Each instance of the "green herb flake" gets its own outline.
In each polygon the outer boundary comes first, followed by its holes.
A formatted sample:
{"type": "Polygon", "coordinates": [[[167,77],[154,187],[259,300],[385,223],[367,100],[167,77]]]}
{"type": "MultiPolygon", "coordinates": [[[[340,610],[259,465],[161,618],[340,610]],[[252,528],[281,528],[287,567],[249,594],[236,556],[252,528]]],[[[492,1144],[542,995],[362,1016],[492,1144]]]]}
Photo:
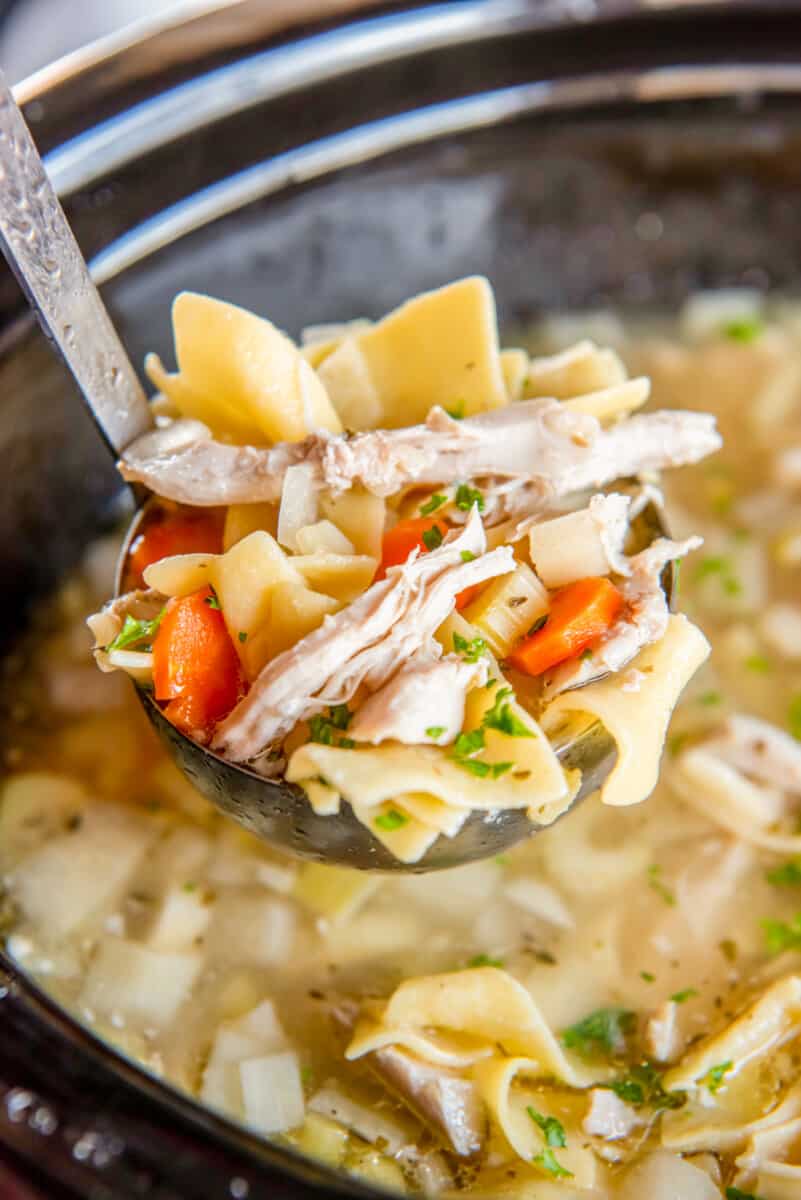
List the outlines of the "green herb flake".
{"type": "Polygon", "coordinates": [[[432,551],[442,546],[443,536],[439,526],[435,525],[422,533],[422,542],[428,551],[432,551]]]}
{"type": "Polygon", "coordinates": [[[743,344],[751,343],[759,337],[764,329],[764,322],[757,316],[735,318],[728,321],[722,326],[722,333],[730,340],[743,344]]]}
{"type": "Polygon", "coordinates": [[[345,731],[348,727],[353,715],[346,704],[340,704],[329,708],[328,715],[318,714],[309,719],[310,741],[331,746],[335,745],[341,748],[352,748],[356,745],[352,739],[338,736],[339,731],[345,731]]]}
{"type": "Polygon", "coordinates": [[[148,650],[164,616],[166,609],[162,609],[156,617],[150,620],[137,620],[127,613],[122,628],[115,638],[105,647],[106,651],[118,650],[144,643],[148,643],[140,649],[148,650]]]}
{"type": "Polygon", "coordinates": [[[493,704],[484,714],[481,724],[483,729],[493,729],[512,737],[534,737],[533,731],[518,717],[513,713],[508,697],[513,696],[512,688],[506,687],[499,689],[495,696],[493,704]]]}
{"type": "Polygon", "coordinates": [[[468,550],[460,550],[460,555],[462,562],[466,563],[476,560],[476,555],[472,552],[468,550]]]}
{"type": "Polygon", "coordinates": [[[425,729],[426,736],[436,741],[446,732],[446,726],[431,726],[425,729]]]}
{"type": "Polygon", "coordinates": [[[204,597],[204,603],[211,609],[217,611],[221,611],[221,606],[216,592],[212,587],[210,596],[204,597]]]}
{"type": "Polygon", "coordinates": [[[466,482],[458,485],[454,496],[454,500],[456,507],[463,511],[469,512],[475,506],[477,506],[479,513],[484,512],[486,506],[484,497],[481,491],[466,484],[466,482]]]}
{"type": "Polygon", "coordinates": [[[733,1068],[733,1063],[730,1059],[725,1062],[718,1064],[712,1067],[700,1081],[707,1088],[710,1093],[715,1094],[723,1085],[725,1075],[733,1068]]]}
{"type": "Polygon", "coordinates": [[[190,893],[196,890],[198,884],[194,881],[188,881],[183,884],[183,891],[190,893]]]}
{"type": "Polygon", "coordinates": [[[482,655],[486,653],[487,647],[485,640],[479,636],[469,640],[459,633],[454,632],[453,637],[453,643],[455,652],[459,653],[463,660],[469,663],[475,663],[482,655]]]}
{"type": "Polygon", "coordinates": [[[531,636],[541,630],[547,623],[550,615],[546,612],[537,617],[529,629],[527,636],[531,636]]]}
{"type": "Polygon", "coordinates": [[[337,744],[339,748],[348,749],[355,749],[356,743],[354,739],[347,737],[340,737],[337,744]]]}
{"type": "Polygon", "coordinates": [[[661,866],[658,864],[652,864],[647,871],[649,887],[669,906],[675,907],[676,903],[675,895],[669,887],[665,885],[661,878],[661,866]]]}
{"type": "Polygon", "coordinates": [[[699,992],[694,988],[690,987],[679,991],[671,995],[670,1000],[677,1004],[682,1004],[690,999],[698,996],[699,992]]]}
{"type": "Polygon", "coordinates": [[[532,1163],[550,1175],[555,1178],[573,1178],[573,1173],[566,1169],[558,1162],[552,1149],[547,1148],[532,1159],[532,1163]]]}
{"type": "Polygon", "coordinates": [[[640,971],[640,976],[645,982],[650,983],[654,983],[656,978],[655,975],[650,972],[646,971],[640,971]]]}
{"type": "Polygon", "coordinates": [[[627,1037],[633,1030],[636,1016],[633,1012],[616,1007],[595,1010],[582,1020],[563,1031],[562,1041],[566,1048],[575,1050],[583,1055],[592,1055],[600,1052],[610,1055],[620,1053],[625,1047],[627,1037]]]}
{"type": "Polygon", "coordinates": [[[655,1110],[673,1109],[681,1107],[686,1099],[686,1093],[678,1091],[665,1091],[661,1075],[650,1062],[645,1061],[634,1065],[626,1075],[607,1084],[599,1085],[609,1088],[623,1101],[636,1107],[647,1105],[655,1110]]]}
{"type": "Polygon", "coordinates": [[[314,1074],[312,1068],[307,1065],[302,1067],[301,1066],[300,1075],[301,1081],[304,1087],[309,1087],[313,1084],[314,1074]]]}
{"type": "Polygon", "coordinates": [[[790,732],[797,740],[801,740],[801,693],[792,698],[788,710],[787,720],[790,732]]]}
{"type": "Polygon", "coordinates": [[[737,943],[732,939],[723,939],[719,944],[719,948],[724,958],[728,961],[732,963],[736,961],[738,953],[737,943]]]}
{"type": "Polygon", "coordinates": [[[447,502],[448,498],[445,494],[435,493],[427,502],[420,506],[419,511],[422,516],[427,516],[438,510],[447,502]]]}
{"type": "Polygon", "coordinates": [[[673,757],[677,756],[685,748],[689,741],[691,736],[688,731],[678,731],[669,736],[667,740],[667,750],[669,755],[673,757]]]}
{"type": "Polygon", "coordinates": [[[407,823],[409,818],[404,814],[394,809],[390,809],[386,813],[382,813],[374,819],[375,826],[381,830],[391,832],[403,827],[407,823]]]}
{"type": "Polygon", "coordinates": [[[760,1197],[753,1193],[747,1192],[735,1186],[731,1185],[726,1188],[725,1195],[725,1200],[761,1200],[760,1197]]]}
{"type": "Polygon", "coordinates": [[[504,868],[510,864],[511,860],[509,856],[504,854],[502,854],[495,856],[494,863],[500,867],[504,868]]]}
{"type": "Polygon", "coordinates": [[[454,420],[460,420],[464,419],[465,413],[465,406],[463,400],[459,400],[450,408],[445,409],[446,413],[454,420]]]}
{"type": "Polygon", "coordinates": [[[512,769],[514,764],[511,762],[495,762],[490,764],[491,771],[493,779],[497,779],[512,769]]]}
{"type": "Polygon", "coordinates": [[[502,969],[505,965],[504,959],[496,958],[486,954],[479,954],[472,957],[467,963],[467,968],[473,969],[484,967],[492,967],[502,969]]]}
{"type": "Polygon", "coordinates": [[[526,1109],[527,1114],[543,1133],[547,1147],[556,1148],[566,1148],[567,1142],[564,1126],[558,1119],[552,1116],[545,1116],[536,1111],[530,1104],[526,1109]]]}
{"type": "Polygon", "coordinates": [[[247,641],[248,635],[247,631],[238,631],[238,641],[243,644],[247,641]]]}
{"type": "Polygon", "coordinates": [[[698,696],[698,702],[701,706],[710,707],[718,705],[723,702],[723,696],[719,691],[709,690],[698,696]]]}
{"type": "Polygon", "coordinates": [[[768,953],[772,955],[777,955],[785,951],[801,949],[801,913],[798,913],[790,923],[772,919],[764,919],[761,923],[765,939],[765,946],[768,953]]]}
{"type": "Polygon", "coordinates": [[[478,778],[487,778],[491,773],[491,768],[490,764],[479,759],[454,757],[454,760],[459,767],[478,778]]]}
{"type": "Polygon", "coordinates": [[[482,729],[477,729],[466,733],[463,732],[458,735],[454,744],[454,751],[457,756],[461,758],[469,758],[474,755],[479,753],[485,748],[485,737],[482,729]]]}
{"type": "Polygon", "coordinates": [[[771,660],[766,656],[758,652],[747,657],[744,661],[744,667],[751,672],[758,674],[767,674],[771,672],[773,668],[771,660]]]}
{"type": "Polygon", "coordinates": [[[346,704],[338,704],[330,708],[330,720],[334,727],[341,730],[346,730],[349,726],[353,715],[346,704]]]}
{"type": "Polygon", "coordinates": [[[768,882],[776,886],[793,886],[801,884],[801,860],[796,859],[788,861],[780,866],[767,871],[765,877],[768,882]]]}

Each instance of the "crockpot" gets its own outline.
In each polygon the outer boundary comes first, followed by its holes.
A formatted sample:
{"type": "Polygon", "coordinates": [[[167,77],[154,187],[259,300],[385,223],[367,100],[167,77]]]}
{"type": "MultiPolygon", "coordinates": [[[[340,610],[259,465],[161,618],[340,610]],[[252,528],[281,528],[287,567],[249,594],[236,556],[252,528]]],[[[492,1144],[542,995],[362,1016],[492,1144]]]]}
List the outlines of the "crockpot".
{"type": "MultiPolygon", "coordinates": [[[[801,272],[801,5],[777,0],[713,3],[620,0],[460,0],[436,4],[368,6],[356,0],[241,0],[221,5],[183,6],[184,20],[141,29],[71,56],[20,85],[17,93],[75,230],[135,362],[150,348],[170,357],[170,298],[182,287],[205,291],[269,315],[293,334],[304,324],[381,314],[409,295],[469,273],[486,273],[495,285],[502,325],[517,328],[543,312],[622,307],[670,309],[698,287],[738,285],[792,289],[801,272]]],[[[369,1189],[264,1141],[195,1104],[97,1040],[0,954],[0,1195],[4,1199],[211,1200],[369,1193],[369,1189]]],[[[1,636],[6,652],[23,629],[32,604],[77,560],[90,539],[118,518],[122,494],[109,458],[64,371],[35,327],[10,274],[0,275],[1,636]]]]}

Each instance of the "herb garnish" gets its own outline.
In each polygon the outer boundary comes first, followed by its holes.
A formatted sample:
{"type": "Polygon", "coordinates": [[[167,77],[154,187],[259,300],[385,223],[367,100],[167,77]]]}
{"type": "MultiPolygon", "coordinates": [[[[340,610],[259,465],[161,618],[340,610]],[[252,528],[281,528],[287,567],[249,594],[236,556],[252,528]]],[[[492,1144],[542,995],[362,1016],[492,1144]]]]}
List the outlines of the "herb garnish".
{"type": "Polygon", "coordinates": [[[482,729],[493,729],[513,737],[534,737],[533,731],[513,713],[508,697],[513,695],[512,687],[499,688],[496,694],[492,705],[484,714],[481,724],[482,729]]]}
{"type": "Polygon", "coordinates": [[[733,1067],[733,1061],[727,1060],[726,1062],[713,1066],[700,1081],[713,1094],[717,1092],[723,1085],[724,1077],[733,1067]]]}
{"type": "Polygon", "coordinates": [[[532,1105],[526,1106],[526,1111],[531,1120],[539,1127],[545,1138],[546,1145],[553,1148],[566,1148],[567,1142],[564,1127],[558,1119],[552,1116],[547,1117],[535,1110],[532,1105]]]}
{"type": "Polygon", "coordinates": [[[422,533],[422,541],[428,551],[433,551],[441,546],[443,539],[442,533],[438,525],[433,525],[430,529],[426,530],[422,533]]]}
{"type": "Polygon", "coordinates": [[[532,1159],[532,1163],[551,1175],[555,1178],[573,1178],[573,1173],[566,1169],[558,1162],[552,1149],[547,1148],[532,1159]]]}
{"type": "Polygon", "coordinates": [[[761,1200],[761,1198],[755,1194],[746,1192],[735,1186],[731,1185],[726,1188],[725,1196],[725,1200],[761,1200]]]}
{"type": "Polygon", "coordinates": [[[166,609],[162,609],[156,617],[150,620],[138,620],[126,613],[122,628],[115,638],[104,649],[108,651],[118,650],[144,642],[147,644],[140,648],[148,652],[151,648],[153,639],[165,614],[166,609]]]}
{"type": "Polygon", "coordinates": [[[626,1038],[633,1030],[635,1022],[635,1013],[615,1006],[594,1011],[582,1020],[563,1031],[561,1039],[566,1048],[575,1050],[584,1055],[596,1054],[600,1051],[609,1055],[619,1053],[625,1048],[626,1038]]]}
{"type": "Polygon", "coordinates": [[[245,643],[248,637],[248,633],[245,631],[238,631],[238,639],[240,643],[245,643]]]}
{"type": "Polygon", "coordinates": [[[699,583],[706,579],[717,576],[721,587],[726,594],[734,596],[742,593],[742,585],[735,575],[732,560],[726,555],[710,555],[703,558],[696,566],[694,576],[694,582],[699,583]]]}
{"type": "Polygon", "coordinates": [[[801,740],[801,693],[792,698],[788,710],[788,725],[790,732],[797,740],[801,740]]]}
{"type": "Polygon", "coordinates": [[[723,702],[723,696],[719,691],[709,690],[698,696],[698,704],[708,707],[715,706],[723,702]]]}
{"type": "Polygon", "coordinates": [[[448,497],[444,494],[438,493],[434,493],[426,503],[420,506],[419,511],[422,516],[430,515],[447,502],[448,497]]]}
{"type": "Polygon", "coordinates": [[[425,735],[433,740],[438,740],[446,731],[446,726],[431,726],[426,728],[425,735]]]}
{"type": "Polygon", "coordinates": [[[770,883],[776,886],[791,886],[801,884],[801,860],[796,859],[788,861],[780,866],[766,872],[765,878],[770,883]]]}
{"type": "Polygon", "coordinates": [[[474,553],[468,550],[460,550],[460,555],[462,562],[467,563],[475,560],[476,556],[474,553]]]}
{"type": "Polygon", "coordinates": [[[658,864],[653,864],[648,867],[648,883],[652,890],[656,892],[666,904],[672,907],[676,906],[676,899],[671,889],[667,887],[661,879],[661,873],[662,867],[658,864]]]}
{"type": "Polygon", "coordinates": [[[655,975],[650,972],[642,970],[644,971],[640,971],[640,976],[645,982],[650,983],[654,983],[656,978],[655,975]]]}
{"type": "Polygon", "coordinates": [[[409,818],[404,814],[394,809],[391,809],[385,813],[378,815],[374,820],[375,826],[384,831],[393,831],[399,829],[407,823],[409,818]]]}
{"type": "Polygon", "coordinates": [[[486,652],[487,648],[485,640],[480,637],[476,637],[468,641],[464,636],[454,631],[453,638],[454,650],[461,655],[464,661],[471,663],[475,663],[486,652]]]}
{"type": "Polygon", "coordinates": [[[764,674],[770,673],[772,669],[772,664],[769,658],[763,654],[759,653],[755,653],[747,657],[744,661],[744,665],[746,669],[755,673],[764,674]]]}
{"type": "Polygon", "coordinates": [[[789,923],[772,919],[765,919],[760,922],[764,932],[766,949],[769,954],[776,955],[787,950],[796,950],[801,949],[801,913],[798,913],[789,923]]]}
{"type": "Polygon", "coordinates": [[[466,484],[466,482],[458,485],[454,497],[454,503],[460,510],[468,512],[476,505],[480,513],[484,511],[486,506],[484,497],[481,491],[466,484]]]}
{"type": "Polygon", "coordinates": [[[694,988],[690,987],[679,991],[671,995],[670,1000],[677,1004],[682,1004],[690,999],[698,996],[699,992],[694,988]]]}
{"type": "Polygon", "coordinates": [[[731,340],[744,344],[754,341],[762,332],[764,328],[764,322],[757,316],[734,318],[726,322],[722,328],[724,335],[731,340]]]}
{"type": "Polygon", "coordinates": [[[210,595],[204,597],[204,603],[213,610],[221,611],[221,606],[215,589],[212,587],[210,590],[210,595]]]}
{"type": "Polygon", "coordinates": [[[549,618],[549,614],[546,612],[537,617],[528,631],[527,636],[531,636],[543,628],[546,624],[549,618]]]}
{"type": "Polygon", "coordinates": [[[353,715],[346,704],[339,704],[329,708],[327,717],[321,714],[309,718],[310,738],[312,742],[343,748],[352,748],[355,744],[352,739],[337,736],[338,731],[347,730],[353,715]]]}
{"type": "Polygon", "coordinates": [[[503,959],[492,957],[486,954],[479,954],[472,957],[467,963],[467,968],[471,969],[485,967],[503,968],[505,964],[503,959]]]}
{"type": "Polygon", "coordinates": [[[460,420],[464,418],[465,414],[465,406],[463,400],[459,400],[450,408],[445,409],[446,413],[454,420],[460,420]]]}
{"type": "Polygon", "coordinates": [[[634,1065],[626,1075],[607,1084],[598,1085],[610,1089],[623,1101],[635,1107],[639,1107],[646,1104],[656,1110],[681,1108],[687,1096],[684,1092],[664,1091],[661,1074],[648,1061],[634,1065]]]}

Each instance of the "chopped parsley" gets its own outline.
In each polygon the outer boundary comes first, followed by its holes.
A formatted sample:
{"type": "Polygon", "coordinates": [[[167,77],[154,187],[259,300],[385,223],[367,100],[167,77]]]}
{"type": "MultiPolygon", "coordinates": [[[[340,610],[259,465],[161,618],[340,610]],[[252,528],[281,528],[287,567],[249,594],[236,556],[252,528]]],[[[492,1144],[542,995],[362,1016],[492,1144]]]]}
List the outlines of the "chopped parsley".
{"type": "Polygon", "coordinates": [[[453,637],[454,650],[468,663],[475,663],[486,652],[487,648],[485,640],[479,636],[469,640],[459,633],[454,632],[453,637]]]}
{"type": "Polygon", "coordinates": [[[461,550],[460,555],[462,562],[467,563],[475,560],[476,556],[474,553],[468,550],[461,550]]]}
{"type": "Polygon", "coordinates": [[[747,657],[744,661],[744,665],[746,669],[754,673],[761,674],[766,674],[772,672],[772,663],[768,657],[758,652],[747,657]]]}
{"type": "Polygon", "coordinates": [[[757,339],[763,331],[765,323],[757,316],[735,318],[728,321],[722,326],[722,331],[727,338],[736,342],[747,344],[757,339]]]}
{"type": "Polygon", "coordinates": [[[725,1062],[715,1065],[705,1075],[700,1082],[707,1087],[710,1093],[715,1094],[723,1085],[725,1075],[732,1069],[733,1063],[730,1059],[725,1062]]]}
{"type": "Polygon", "coordinates": [[[656,978],[655,975],[650,972],[646,971],[640,971],[640,976],[645,982],[650,983],[654,983],[656,978]]]}
{"type": "Polygon", "coordinates": [[[678,755],[685,747],[689,741],[691,736],[690,731],[678,731],[669,736],[667,740],[667,750],[670,755],[674,757],[678,755]]]}
{"type": "Polygon", "coordinates": [[[754,1193],[746,1192],[735,1186],[731,1185],[726,1188],[725,1195],[725,1200],[761,1200],[761,1198],[754,1193]]]}
{"type": "Polygon", "coordinates": [[[801,913],[798,913],[789,923],[772,919],[764,919],[761,923],[765,938],[766,951],[773,956],[788,950],[796,950],[801,949],[801,913]]]}
{"type": "Polygon", "coordinates": [[[245,643],[248,637],[248,633],[245,631],[238,631],[238,639],[240,643],[245,643]]]}
{"type": "Polygon", "coordinates": [[[661,866],[658,864],[652,864],[647,871],[649,887],[668,905],[672,907],[676,906],[676,899],[672,890],[665,885],[661,878],[661,866]]]}
{"type": "Polygon", "coordinates": [[[204,602],[211,610],[221,611],[221,606],[216,591],[212,588],[209,596],[204,597],[204,602]]]}
{"type": "Polygon", "coordinates": [[[480,513],[484,511],[486,506],[484,497],[481,491],[464,483],[458,485],[454,497],[454,502],[457,508],[463,511],[469,512],[476,505],[480,513]]]}
{"type": "Polygon", "coordinates": [[[693,987],[681,990],[671,995],[670,1000],[677,1004],[682,1004],[692,998],[697,997],[700,993],[693,987]]]}
{"type": "Polygon", "coordinates": [[[341,748],[353,748],[355,744],[352,739],[338,736],[338,732],[347,730],[353,715],[346,704],[340,704],[330,707],[327,717],[321,713],[309,719],[310,741],[331,746],[335,745],[341,748]]]}
{"type": "Polygon", "coordinates": [[[394,831],[402,827],[407,823],[409,818],[404,814],[394,809],[390,809],[386,813],[382,813],[373,820],[376,827],[384,831],[394,831]]]}
{"type": "Polygon", "coordinates": [[[592,1055],[601,1052],[609,1055],[619,1053],[625,1048],[626,1038],[633,1030],[636,1016],[633,1012],[616,1007],[595,1010],[579,1022],[563,1031],[562,1041],[566,1048],[575,1050],[584,1055],[592,1055]]]}
{"type": "Polygon", "coordinates": [[[788,861],[780,866],[766,872],[766,878],[768,882],[776,886],[791,886],[801,884],[801,860],[796,859],[788,861]]]}
{"type": "Polygon", "coordinates": [[[698,696],[698,704],[708,707],[715,706],[723,702],[723,696],[719,691],[709,690],[698,696]]]}
{"type": "Polygon", "coordinates": [[[183,891],[190,893],[196,890],[198,884],[194,881],[186,881],[183,885],[183,891]]]}
{"type": "Polygon", "coordinates": [[[668,1091],[664,1089],[661,1074],[647,1061],[633,1066],[626,1075],[607,1084],[600,1085],[612,1090],[621,1100],[635,1107],[647,1105],[656,1110],[679,1108],[685,1103],[686,1093],[668,1091]]]}
{"type": "Polygon", "coordinates": [[[466,733],[463,732],[458,735],[454,744],[454,749],[457,756],[461,758],[469,758],[481,752],[485,747],[485,739],[483,729],[477,729],[466,733]]]}
{"type": "Polygon", "coordinates": [[[741,594],[742,590],[742,584],[736,576],[731,558],[724,555],[710,555],[701,559],[695,568],[694,581],[698,583],[716,576],[724,593],[733,596],[741,594]]]}
{"type": "Polygon", "coordinates": [[[558,1162],[552,1149],[546,1148],[532,1159],[532,1163],[555,1178],[572,1178],[574,1174],[565,1168],[558,1162]]]}
{"type": "Polygon", "coordinates": [[[549,618],[549,614],[547,612],[538,616],[528,631],[527,637],[536,633],[545,626],[549,618]]]}
{"type": "Polygon", "coordinates": [[[445,409],[446,413],[454,420],[460,420],[464,418],[465,414],[465,406],[463,400],[459,400],[450,408],[445,409]]]}
{"type": "Polygon", "coordinates": [[[546,1117],[535,1110],[530,1104],[526,1109],[527,1114],[543,1133],[547,1147],[556,1148],[566,1148],[567,1142],[564,1127],[558,1119],[552,1116],[546,1117]]]}
{"type": "Polygon", "coordinates": [[[514,763],[510,762],[501,762],[489,763],[479,759],[454,756],[454,760],[458,766],[479,778],[486,778],[490,776],[495,780],[513,768],[514,763]]]}
{"type": "Polygon", "coordinates": [[[485,713],[481,723],[482,729],[493,729],[513,737],[534,737],[532,730],[512,712],[508,697],[513,695],[511,687],[499,688],[492,705],[485,713]]]}
{"type": "Polygon", "coordinates": [[[505,963],[503,959],[492,957],[486,954],[479,954],[472,957],[467,963],[467,967],[471,969],[485,967],[503,968],[505,963]]]}
{"type": "Polygon", "coordinates": [[[801,693],[792,698],[788,710],[788,726],[791,733],[797,740],[801,740],[801,693]]]}
{"type": "Polygon", "coordinates": [[[431,726],[425,729],[426,736],[434,740],[438,740],[446,731],[446,726],[431,726]]]}
{"type": "Polygon", "coordinates": [[[511,861],[510,856],[503,854],[495,856],[494,861],[497,865],[501,867],[505,867],[509,865],[511,861]]]}
{"type": "Polygon", "coordinates": [[[420,506],[419,511],[422,516],[428,516],[434,512],[447,502],[448,497],[444,494],[438,493],[434,493],[426,503],[420,506]]]}
{"type": "Polygon", "coordinates": [[[430,529],[426,530],[422,533],[422,542],[428,551],[432,551],[441,546],[443,540],[443,536],[439,526],[433,525],[430,529]]]}
{"type": "Polygon", "coordinates": [[[124,621],[122,628],[115,638],[105,648],[106,652],[146,643],[141,649],[149,652],[154,637],[164,616],[166,609],[162,610],[156,617],[150,620],[138,620],[127,614],[124,621]]]}

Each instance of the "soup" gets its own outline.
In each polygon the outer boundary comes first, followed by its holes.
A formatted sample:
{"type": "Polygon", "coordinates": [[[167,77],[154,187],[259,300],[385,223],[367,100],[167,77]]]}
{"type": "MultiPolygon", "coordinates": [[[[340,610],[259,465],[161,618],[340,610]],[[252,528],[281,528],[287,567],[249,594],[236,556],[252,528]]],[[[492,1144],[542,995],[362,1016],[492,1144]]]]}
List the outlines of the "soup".
{"type": "Polygon", "coordinates": [[[0,822],[7,949],[51,994],[123,1052],[215,1108],[334,1166],[393,1189],[535,1197],[787,1198],[801,1192],[801,1084],[798,1054],[801,851],[797,807],[801,782],[801,611],[797,583],[801,554],[801,472],[792,439],[801,444],[801,351],[797,308],[735,293],[695,297],[673,323],[620,322],[609,315],[547,322],[530,336],[536,354],[555,352],[585,336],[614,345],[632,372],[650,375],[657,405],[714,411],[725,439],[720,455],[666,478],[671,535],[703,534],[705,546],[683,565],[679,603],[712,642],[712,656],[688,687],[671,724],[659,786],[644,804],[614,809],[592,796],[551,828],[497,859],[427,876],[376,876],[287,859],[214,813],[168,761],[121,674],[100,675],[88,661],[84,619],[111,591],[117,540],[97,543],[6,667],[6,693],[14,696],[0,822]]]}

